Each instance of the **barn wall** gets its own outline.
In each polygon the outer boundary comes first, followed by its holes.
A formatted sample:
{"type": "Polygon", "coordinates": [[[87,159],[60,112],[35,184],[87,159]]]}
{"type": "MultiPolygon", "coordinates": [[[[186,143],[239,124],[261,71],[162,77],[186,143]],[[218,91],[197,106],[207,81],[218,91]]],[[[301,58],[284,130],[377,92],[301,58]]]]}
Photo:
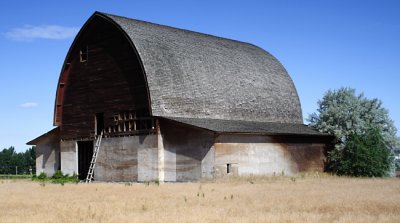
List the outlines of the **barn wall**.
{"type": "Polygon", "coordinates": [[[161,121],[161,133],[163,138],[164,156],[164,181],[193,181],[198,180],[203,177],[207,177],[212,175],[213,165],[213,156],[212,147],[214,138],[214,134],[210,132],[194,128],[192,128],[182,125],[176,125],[170,122],[163,120],[165,121],[161,121]]]}
{"type": "Polygon", "coordinates": [[[36,145],[36,175],[38,175],[43,172],[47,174],[48,176],[52,176],[55,172],[57,170],[60,168],[60,140],[58,135],[49,135],[40,140],[36,145]]]}
{"type": "Polygon", "coordinates": [[[240,135],[222,135],[216,138],[215,146],[215,176],[222,176],[227,174],[227,164],[230,164],[230,175],[267,175],[278,174],[293,175],[299,172],[314,171],[323,171],[325,158],[324,154],[325,144],[322,142],[313,143],[309,140],[305,139],[294,139],[290,137],[258,136],[240,135]]]}
{"type": "Polygon", "coordinates": [[[144,135],[142,136],[119,137],[113,138],[106,138],[102,139],[100,150],[98,155],[94,177],[98,181],[139,181],[154,180],[158,178],[157,171],[157,135],[144,135]]]}
{"type": "Polygon", "coordinates": [[[76,175],[77,171],[77,148],[76,141],[72,140],[68,140],[66,141],[62,141],[60,142],[61,160],[61,170],[64,174],[68,174],[71,175],[75,173],[76,175]]]}

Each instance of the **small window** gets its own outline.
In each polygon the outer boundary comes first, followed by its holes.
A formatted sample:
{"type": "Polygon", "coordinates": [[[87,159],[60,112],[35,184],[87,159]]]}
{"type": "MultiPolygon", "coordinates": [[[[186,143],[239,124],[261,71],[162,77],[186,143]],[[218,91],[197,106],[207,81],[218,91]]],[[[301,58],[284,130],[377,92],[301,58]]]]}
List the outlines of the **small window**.
{"type": "Polygon", "coordinates": [[[231,173],[231,164],[229,163],[227,163],[227,174],[231,173]]]}
{"type": "Polygon", "coordinates": [[[82,47],[80,51],[80,62],[82,63],[86,63],[88,59],[88,47],[86,46],[84,47],[82,47]]]}

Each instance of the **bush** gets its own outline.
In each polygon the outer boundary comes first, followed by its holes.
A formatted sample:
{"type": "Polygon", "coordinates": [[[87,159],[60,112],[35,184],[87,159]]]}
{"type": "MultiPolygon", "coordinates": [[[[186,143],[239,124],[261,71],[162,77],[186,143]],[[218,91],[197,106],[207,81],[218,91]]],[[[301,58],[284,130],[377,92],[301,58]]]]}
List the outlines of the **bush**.
{"type": "Polygon", "coordinates": [[[37,179],[42,180],[48,179],[47,178],[47,174],[43,172],[42,171],[38,177],[37,175],[37,179]]]}
{"type": "Polygon", "coordinates": [[[39,180],[43,182],[45,181],[49,181],[52,183],[64,185],[64,183],[78,183],[79,181],[78,175],[74,173],[71,177],[67,174],[63,175],[62,171],[59,170],[55,172],[51,178],[47,177],[47,174],[43,172],[38,176],[33,176],[32,179],[34,181],[39,180]]]}
{"type": "Polygon", "coordinates": [[[52,177],[52,179],[60,179],[64,177],[64,176],[61,170],[57,170],[52,177]]]}
{"type": "Polygon", "coordinates": [[[338,175],[345,175],[361,177],[381,177],[389,175],[393,161],[390,149],[386,145],[380,131],[376,129],[370,129],[364,134],[351,134],[348,139],[345,147],[341,150],[332,150],[328,156],[330,165],[329,168],[338,175]]]}

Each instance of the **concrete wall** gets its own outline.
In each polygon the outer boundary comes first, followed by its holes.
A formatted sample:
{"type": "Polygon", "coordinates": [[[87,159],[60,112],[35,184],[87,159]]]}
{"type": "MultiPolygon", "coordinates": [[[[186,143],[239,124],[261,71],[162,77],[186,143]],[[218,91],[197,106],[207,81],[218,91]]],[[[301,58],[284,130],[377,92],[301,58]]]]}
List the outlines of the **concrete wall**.
{"type": "Polygon", "coordinates": [[[98,181],[142,181],[158,179],[157,158],[158,158],[157,147],[157,135],[148,135],[146,136],[132,136],[126,137],[106,138],[102,139],[100,150],[98,155],[94,177],[98,181]]]}
{"type": "Polygon", "coordinates": [[[60,142],[61,160],[61,170],[64,174],[68,174],[70,175],[75,174],[78,172],[77,167],[77,145],[76,141],[72,140],[65,140],[60,142]]]}
{"type": "Polygon", "coordinates": [[[164,153],[164,181],[193,181],[198,180],[203,177],[211,177],[213,174],[213,170],[214,156],[212,147],[214,138],[214,134],[210,132],[182,125],[177,125],[171,122],[165,120],[160,122],[164,153]]]}
{"type": "MultiPolygon", "coordinates": [[[[103,138],[98,156],[94,177],[98,181],[149,181],[153,180],[168,181],[194,181],[204,178],[218,177],[227,175],[227,164],[231,165],[229,175],[266,175],[279,174],[292,175],[299,172],[314,171],[323,171],[325,158],[324,154],[325,144],[321,139],[308,137],[231,134],[216,135],[208,131],[168,121],[161,120],[159,134],[155,135],[103,138]]],[[[65,173],[73,174],[77,169],[76,141],[61,141],[61,170],[65,173]]]]}
{"type": "Polygon", "coordinates": [[[36,145],[36,174],[38,175],[43,172],[47,174],[48,176],[52,176],[55,172],[57,170],[60,168],[60,140],[58,136],[59,135],[50,135],[42,138],[36,145]]]}
{"type": "Polygon", "coordinates": [[[214,146],[215,150],[215,176],[220,176],[227,175],[227,164],[230,164],[230,175],[267,175],[278,174],[293,175],[299,172],[314,171],[323,171],[325,158],[324,153],[325,144],[321,142],[313,143],[313,140],[301,139],[281,136],[279,137],[270,136],[242,135],[221,135],[216,138],[214,146]]]}

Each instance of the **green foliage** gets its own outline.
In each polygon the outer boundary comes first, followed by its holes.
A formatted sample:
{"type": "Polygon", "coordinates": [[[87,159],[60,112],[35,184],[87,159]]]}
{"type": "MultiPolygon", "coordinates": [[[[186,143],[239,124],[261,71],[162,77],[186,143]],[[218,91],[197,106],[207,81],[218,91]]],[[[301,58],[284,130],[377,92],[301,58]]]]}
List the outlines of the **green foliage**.
{"type": "Polygon", "coordinates": [[[400,138],[397,139],[399,143],[397,145],[395,149],[393,150],[394,152],[395,158],[396,156],[395,163],[395,167],[397,171],[400,171],[400,138]]]}
{"type": "Polygon", "coordinates": [[[43,172],[41,172],[37,178],[37,179],[42,180],[48,179],[47,178],[47,174],[43,172]]]}
{"type": "Polygon", "coordinates": [[[24,152],[18,153],[16,152],[14,147],[11,147],[7,149],[3,149],[0,153],[0,174],[26,174],[35,173],[36,169],[35,170],[36,165],[35,160],[35,147],[31,147],[31,148],[24,152]]]}
{"type": "Polygon", "coordinates": [[[330,161],[330,167],[337,175],[347,175],[361,177],[361,176],[376,177],[380,177],[387,176],[391,169],[392,159],[391,152],[387,149],[380,131],[375,129],[370,129],[364,135],[352,134],[350,135],[343,150],[334,150],[331,154],[330,161]]]}
{"type": "Polygon", "coordinates": [[[65,185],[63,184],[67,183],[78,183],[79,181],[78,175],[74,173],[71,177],[67,174],[64,175],[62,172],[63,171],[57,170],[52,177],[48,177],[43,171],[38,177],[34,176],[32,177],[32,181],[49,182],[57,184],[65,185]]]}
{"type": "MultiPolygon", "coordinates": [[[[381,160],[389,160],[391,168],[393,169],[394,165],[393,159],[393,150],[398,145],[398,141],[396,137],[396,129],[392,120],[389,118],[388,111],[382,107],[382,102],[377,99],[368,99],[362,94],[356,95],[355,90],[350,88],[341,88],[333,91],[329,90],[324,96],[322,100],[318,101],[318,107],[317,112],[309,116],[308,120],[311,126],[322,132],[331,134],[335,136],[336,140],[334,148],[328,152],[328,170],[341,174],[361,176],[356,170],[352,171],[344,171],[339,168],[359,168],[362,161],[367,165],[372,165],[370,159],[377,161],[381,160]],[[379,146],[380,149],[370,143],[365,142],[370,136],[370,130],[381,136],[381,140],[379,146]],[[363,153],[368,158],[362,159],[355,154],[356,152],[363,153]],[[350,165],[351,159],[360,159],[358,160],[352,160],[358,162],[357,165],[350,165]],[[387,156],[387,159],[379,159],[380,155],[387,156]]],[[[391,171],[390,167],[387,173],[381,174],[362,172],[365,176],[371,176],[386,175],[391,171]]]]}
{"type": "Polygon", "coordinates": [[[61,170],[57,170],[52,177],[52,179],[60,179],[64,177],[64,176],[61,170]]]}
{"type": "Polygon", "coordinates": [[[368,99],[362,94],[357,96],[355,93],[355,89],[347,88],[341,88],[334,91],[329,90],[324,96],[322,100],[318,101],[318,113],[314,113],[308,117],[311,126],[315,127],[322,132],[329,133],[335,135],[339,143],[345,143],[348,137],[352,134],[364,134],[369,128],[375,128],[381,132],[385,142],[392,146],[395,146],[397,142],[396,135],[396,129],[392,120],[389,118],[388,111],[382,107],[382,102],[377,99],[368,99]]]}

